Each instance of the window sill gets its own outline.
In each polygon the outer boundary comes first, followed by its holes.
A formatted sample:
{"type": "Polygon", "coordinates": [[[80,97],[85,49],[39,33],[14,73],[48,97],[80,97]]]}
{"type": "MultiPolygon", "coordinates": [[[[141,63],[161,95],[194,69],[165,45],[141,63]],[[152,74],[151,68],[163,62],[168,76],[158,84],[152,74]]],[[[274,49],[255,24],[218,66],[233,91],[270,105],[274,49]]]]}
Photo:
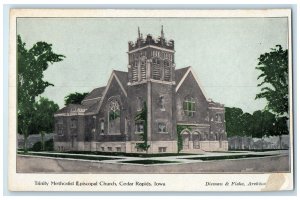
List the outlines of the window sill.
{"type": "Polygon", "coordinates": [[[168,134],[168,132],[158,132],[158,134],[168,134]]]}

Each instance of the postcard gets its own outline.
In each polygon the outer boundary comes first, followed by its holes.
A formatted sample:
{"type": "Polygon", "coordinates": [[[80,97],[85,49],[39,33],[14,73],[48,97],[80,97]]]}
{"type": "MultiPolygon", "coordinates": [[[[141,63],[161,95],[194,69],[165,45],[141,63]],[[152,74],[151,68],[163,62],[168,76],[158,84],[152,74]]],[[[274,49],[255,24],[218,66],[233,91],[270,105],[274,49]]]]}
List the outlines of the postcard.
{"type": "Polygon", "coordinates": [[[10,9],[9,117],[9,190],[14,191],[249,191],[276,191],[293,190],[293,151],[293,106],[291,9],[239,10],[185,10],[91,9],[10,9]]]}

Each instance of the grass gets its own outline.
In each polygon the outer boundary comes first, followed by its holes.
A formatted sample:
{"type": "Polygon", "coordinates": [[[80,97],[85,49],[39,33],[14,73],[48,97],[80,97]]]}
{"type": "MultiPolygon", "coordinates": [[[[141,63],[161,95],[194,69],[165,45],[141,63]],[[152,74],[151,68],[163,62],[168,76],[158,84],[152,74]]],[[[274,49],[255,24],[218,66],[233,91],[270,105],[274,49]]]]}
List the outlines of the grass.
{"type": "Polygon", "coordinates": [[[123,161],[120,163],[126,163],[139,164],[148,165],[159,164],[174,163],[180,163],[175,161],[171,161],[155,160],[132,160],[130,161],[123,161]]]}
{"type": "Polygon", "coordinates": [[[90,151],[69,151],[63,153],[78,154],[96,155],[117,156],[121,156],[132,157],[140,157],[144,158],[155,157],[176,156],[193,155],[198,155],[200,154],[196,154],[176,153],[167,153],[155,154],[137,153],[133,153],[115,152],[108,152],[90,151]]]}
{"type": "Polygon", "coordinates": [[[217,156],[201,157],[196,157],[186,158],[184,159],[200,160],[204,161],[217,160],[221,160],[234,159],[247,158],[264,157],[269,156],[273,156],[271,155],[253,155],[249,154],[247,155],[235,155],[221,156],[217,156]]]}
{"type": "Polygon", "coordinates": [[[100,161],[105,160],[114,160],[119,158],[104,157],[98,156],[100,157],[92,156],[78,155],[74,155],[58,154],[52,154],[42,153],[30,152],[28,153],[19,153],[17,154],[26,155],[33,155],[47,157],[64,158],[78,159],[87,160],[96,160],[100,161]]]}

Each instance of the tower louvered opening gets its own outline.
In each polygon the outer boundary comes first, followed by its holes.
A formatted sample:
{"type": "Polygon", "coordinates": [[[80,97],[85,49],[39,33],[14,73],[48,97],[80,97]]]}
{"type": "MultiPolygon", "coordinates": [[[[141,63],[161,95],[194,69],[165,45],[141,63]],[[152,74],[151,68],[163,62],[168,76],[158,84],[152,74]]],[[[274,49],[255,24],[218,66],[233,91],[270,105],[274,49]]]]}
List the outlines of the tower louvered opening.
{"type": "Polygon", "coordinates": [[[145,61],[141,61],[140,69],[141,73],[141,80],[145,80],[146,78],[146,65],[145,61]]]}
{"type": "Polygon", "coordinates": [[[165,60],[164,63],[164,80],[166,81],[170,81],[171,79],[171,71],[170,64],[168,60],[165,60]]]}
{"type": "Polygon", "coordinates": [[[138,70],[137,66],[133,66],[132,69],[132,81],[134,82],[138,81],[138,70]]]}
{"type": "Polygon", "coordinates": [[[160,60],[158,58],[154,58],[153,61],[153,79],[160,80],[161,75],[160,68],[160,60]]]}

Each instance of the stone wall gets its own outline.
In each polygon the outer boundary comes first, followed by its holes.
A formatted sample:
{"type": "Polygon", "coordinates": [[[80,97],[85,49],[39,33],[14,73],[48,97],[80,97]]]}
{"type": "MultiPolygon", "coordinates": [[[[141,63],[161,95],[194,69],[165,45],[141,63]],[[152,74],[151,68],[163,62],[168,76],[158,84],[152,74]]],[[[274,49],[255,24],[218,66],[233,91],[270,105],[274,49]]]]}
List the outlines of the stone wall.
{"type": "MultiPolygon", "coordinates": [[[[140,111],[139,109],[138,111],[138,101],[145,102],[146,102],[148,106],[147,93],[147,84],[146,83],[142,84],[128,86],[128,106],[129,104],[128,111],[128,133],[127,131],[128,136],[128,140],[135,141],[140,140],[140,135],[135,133],[135,118],[140,111]]],[[[142,106],[144,105],[139,105],[142,106]]]]}
{"type": "Polygon", "coordinates": [[[174,95],[175,91],[174,85],[170,85],[158,83],[151,83],[151,120],[149,125],[151,126],[151,135],[150,137],[151,141],[162,141],[160,142],[167,141],[176,141],[177,139],[176,128],[176,114],[173,109],[175,105],[174,99],[174,95]],[[160,122],[166,125],[166,131],[165,133],[161,133],[160,134],[158,126],[160,122]],[[161,95],[162,97],[163,95],[164,101],[163,105],[164,109],[161,109],[160,100],[161,95]]]}

